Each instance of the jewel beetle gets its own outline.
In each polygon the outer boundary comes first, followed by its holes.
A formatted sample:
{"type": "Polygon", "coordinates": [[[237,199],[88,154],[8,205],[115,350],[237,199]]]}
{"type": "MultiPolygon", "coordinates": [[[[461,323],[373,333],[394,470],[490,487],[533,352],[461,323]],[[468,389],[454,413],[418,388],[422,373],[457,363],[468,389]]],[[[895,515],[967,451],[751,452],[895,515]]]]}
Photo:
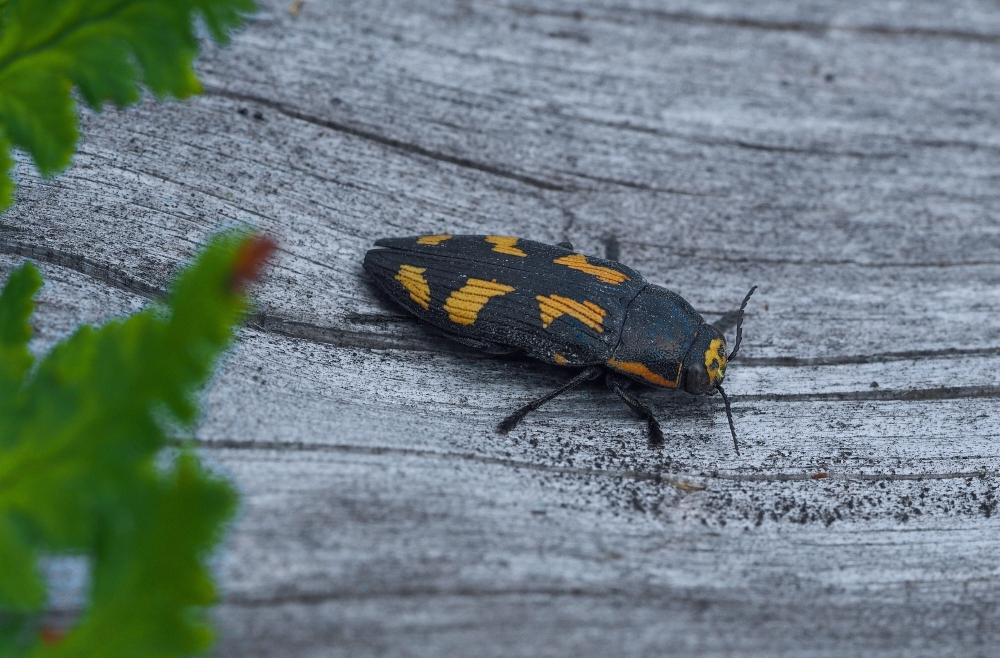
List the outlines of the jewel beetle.
{"type": "Polygon", "coordinates": [[[615,261],[578,254],[569,242],[551,245],[509,236],[463,235],[429,235],[378,240],[364,258],[364,267],[381,289],[412,314],[458,342],[496,355],[521,351],[546,363],[584,369],[559,388],[526,404],[503,420],[496,429],[504,434],[514,428],[526,414],[584,382],[604,375],[608,387],[648,424],[649,442],[652,447],[663,446],[663,432],[650,406],[629,389],[633,383],[679,390],[695,395],[721,394],[737,454],[739,450],[729,401],[722,387],[728,363],[736,357],[742,338],[742,322],[745,308],[756,286],[747,293],[736,315],[736,342],[728,356],[722,330],[708,323],[680,295],[645,281],[639,273],[615,261]]]}

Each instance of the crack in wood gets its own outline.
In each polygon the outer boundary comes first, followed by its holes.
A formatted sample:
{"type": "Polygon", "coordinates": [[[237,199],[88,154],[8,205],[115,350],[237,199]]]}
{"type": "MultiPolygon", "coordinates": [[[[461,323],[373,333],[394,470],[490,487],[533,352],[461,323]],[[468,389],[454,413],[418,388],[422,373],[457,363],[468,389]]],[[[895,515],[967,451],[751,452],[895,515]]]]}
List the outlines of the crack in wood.
{"type": "MultiPolygon", "coordinates": [[[[432,588],[404,588],[392,590],[368,591],[311,592],[281,594],[273,596],[231,595],[221,601],[221,605],[244,608],[255,608],[286,605],[317,605],[332,601],[347,600],[369,600],[393,597],[403,598],[433,596],[442,597],[473,597],[477,598],[519,596],[556,596],[561,597],[572,596],[589,597],[622,596],[635,591],[615,588],[608,588],[598,591],[588,590],[578,587],[569,588],[526,588],[492,589],[458,588],[454,589],[432,588]]],[[[47,619],[74,619],[86,609],[79,607],[68,607],[47,614],[47,619]]]]}
{"type": "Polygon", "coordinates": [[[812,21],[792,20],[788,21],[760,19],[742,16],[716,16],[688,11],[670,11],[619,6],[611,7],[614,15],[589,13],[580,10],[566,11],[534,8],[521,5],[503,5],[491,4],[490,6],[529,16],[546,16],[558,18],[567,18],[577,21],[589,20],[614,24],[625,25],[635,22],[622,17],[631,14],[643,20],[652,18],[668,22],[682,22],[692,24],[714,25],[782,32],[794,32],[824,36],[829,32],[841,32],[896,37],[936,38],[985,43],[1000,43],[1000,35],[967,30],[912,27],[896,27],[885,25],[834,25],[812,21]]]}
{"type": "Polygon", "coordinates": [[[417,316],[396,314],[395,315],[385,314],[364,314],[351,312],[344,317],[347,322],[362,324],[384,324],[397,323],[412,324],[418,322],[417,316]]]}
{"type": "Polygon", "coordinates": [[[600,176],[578,172],[561,170],[566,175],[628,188],[674,195],[700,197],[726,197],[729,195],[698,192],[690,191],[677,188],[666,188],[654,186],[644,183],[636,182],[610,177],[600,176]]]}
{"type": "Polygon", "coordinates": [[[245,608],[254,608],[287,605],[317,605],[332,601],[349,600],[365,600],[389,598],[444,597],[454,597],[467,598],[542,596],[561,597],[572,596],[576,597],[635,596],[635,589],[628,590],[611,587],[596,591],[576,587],[568,588],[537,588],[488,589],[464,588],[449,589],[439,588],[408,588],[374,591],[350,591],[283,594],[270,597],[259,597],[244,595],[233,595],[225,598],[222,605],[245,608]]]}
{"type": "Polygon", "coordinates": [[[880,389],[861,391],[828,392],[781,394],[761,394],[731,395],[735,402],[756,402],[760,401],[781,402],[825,401],[920,401],[987,398],[1000,398],[1000,386],[987,385],[980,386],[936,387],[921,389],[906,389],[902,390],[880,389]]]}
{"type": "Polygon", "coordinates": [[[818,357],[740,357],[740,365],[783,367],[810,367],[882,363],[907,360],[919,361],[974,356],[982,356],[987,357],[1000,355],[1000,347],[984,347],[968,349],[946,348],[934,350],[912,350],[866,355],[853,355],[818,357]]]}
{"type": "Polygon", "coordinates": [[[995,476],[998,474],[981,470],[965,472],[920,473],[903,473],[899,474],[891,473],[848,473],[825,471],[823,478],[816,478],[816,473],[733,473],[713,475],[712,478],[740,482],[783,482],[817,480],[846,480],[875,482],[880,481],[918,481],[931,480],[978,479],[995,476]]]}
{"type": "Polygon", "coordinates": [[[664,244],[639,241],[630,241],[629,245],[653,248],[677,258],[710,258],[716,261],[739,264],[815,266],[852,266],[869,269],[918,268],[938,269],[943,268],[988,266],[1000,266],[1000,260],[938,261],[918,262],[864,261],[853,259],[811,259],[789,258],[772,258],[756,256],[735,256],[728,252],[718,253],[714,251],[696,250],[670,250],[664,244]]]}
{"type": "MultiPolygon", "coordinates": [[[[907,158],[907,154],[893,151],[879,152],[849,151],[811,146],[786,146],[765,144],[736,139],[698,137],[688,134],[650,126],[644,126],[628,121],[608,121],[576,114],[570,115],[559,115],[566,120],[576,120],[594,125],[669,138],[707,146],[732,147],[749,150],[823,156],[844,157],[864,159],[889,159],[897,157],[907,158]]],[[[724,197],[729,195],[720,194],[687,192],[678,190],[650,188],[645,186],[580,174],[572,174],[577,176],[599,180],[604,180],[626,186],[695,196],[714,197],[724,197]]]]}
{"type": "MultiPolygon", "coordinates": [[[[881,269],[904,268],[938,268],[961,267],[990,266],[1000,265],[1000,260],[951,261],[902,263],[898,262],[870,262],[847,259],[787,259],[729,256],[725,254],[715,260],[731,263],[747,263],[769,265],[801,265],[808,266],[823,265],[838,266],[849,265],[864,268],[881,269]]],[[[712,256],[716,257],[713,251],[712,256]]]]}
{"type": "Polygon", "coordinates": [[[250,316],[245,324],[249,327],[267,333],[311,342],[329,344],[338,347],[353,347],[380,350],[392,349],[419,352],[464,352],[473,350],[449,341],[445,344],[425,339],[378,335],[360,331],[352,331],[329,326],[322,326],[290,319],[262,312],[250,316]]]}
{"type": "Polygon", "coordinates": [[[57,265],[80,273],[117,288],[149,297],[158,297],[165,295],[165,290],[128,275],[116,269],[81,255],[56,249],[8,240],[0,239],[0,253],[23,256],[45,263],[57,265]]]}
{"type": "Polygon", "coordinates": [[[458,156],[449,155],[407,142],[304,113],[279,102],[255,95],[231,91],[215,87],[205,87],[205,94],[208,95],[259,104],[274,110],[290,118],[303,121],[335,131],[371,141],[405,152],[516,181],[540,189],[554,191],[568,191],[572,188],[504,169],[495,165],[491,165],[458,156]]]}
{"type": "Polygon", "coordinates": [[[702,140],[693,140],[708,145],[715,145],[734,146],[745,149],[769,152],[790,153],[806,155],[835,156],[870,159],[888,159],[898,157],[907,157],[906,154],[891,152],[877,152],[843,151],[812,147],[802,147],[773,145],[751,142],[744,140],[704,139],[702,140]]]}

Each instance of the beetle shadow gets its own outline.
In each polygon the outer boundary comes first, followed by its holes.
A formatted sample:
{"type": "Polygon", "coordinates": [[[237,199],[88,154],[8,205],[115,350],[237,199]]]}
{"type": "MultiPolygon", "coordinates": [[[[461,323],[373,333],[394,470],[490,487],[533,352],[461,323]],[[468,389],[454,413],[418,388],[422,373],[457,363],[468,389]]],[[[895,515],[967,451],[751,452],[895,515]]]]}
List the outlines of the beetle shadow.
{"type": "MultiPolygon", "coordinates": [[[[582,383],[567,393],[552,400],[539,409],[532,412],[523,422],[530,423],[532,419],[548,414],[562,415],[569,414],[581,420],[606,419],[643,421],[606,385],[604,375],[593,380],[582,383]]],[[[684,392],[649,387],[637,382],[629,390],[639,395],[642,400],[650,405],[655,415],[666,431],[672,422],[680,422],[685,425],[702,426],[724,409],[719,396],[693,396],[684,392]]],[[[564,384],[582,371],[543,363],[526,357],[518,372],[519,392],[515,395],[522,395],[525,401],[540,397],[564,384]]]]}
{"type": "MultiPolygon", "coordinates": [[[[650,404],[660,423],[668,424],[671,418],[697,421],[713,411],[716,405],[721,409],[722,405],[721,399],[717,397],[711,398],[707,396],[694,396],[681,391],[653,388],[637,382],[628,390],[638,395],[642,401],[650,404]]],[[[579,389],[591,396],[595,403],[600,403],[602,414],[608,410],[604,406],[620,407],[627,416],[638,418],[623,401],[606,386],[603,376],[595,380],[580,386],[579,389]]]]}

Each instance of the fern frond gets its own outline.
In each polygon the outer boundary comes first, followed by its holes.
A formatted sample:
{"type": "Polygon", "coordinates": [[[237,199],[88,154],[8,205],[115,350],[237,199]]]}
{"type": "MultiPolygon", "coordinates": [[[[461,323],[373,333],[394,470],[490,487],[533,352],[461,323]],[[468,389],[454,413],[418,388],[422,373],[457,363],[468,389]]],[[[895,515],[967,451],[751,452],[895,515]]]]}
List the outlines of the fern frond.
{"type": "MultiPolygon", "coordinates": [[[[158,459],[167,442],[163,413],[177,426],[190,429],[196,417],[198,389],[207,381],[218,356],[230,345],[247,303],[242,291],[248,255],[255,274],[274,248],[271,242],[236,233],[218,237],[177,280],[167,303],[97,327],[83,326],[32,366],[0,379],[0,656],[100,656],[110,658],[144,658],[188,655],[206,649],[212,637],[203,609],[214,601],[214,588],[205,562],[237,500],[231,486],[206,472],[193,455],[183,453],[166,473],[158,459]],[[45,603],[45,588],[36,565],[38,554],[64,552],[87,555],[93,568],[90,601],[80,623],[55,647],[35,639],[25,647],[24,625],[45,603]]],[[[0,296],[0,357],[27,353],[31,299],[41,280],[30,264],[12,272],[0,296]]]]}
{"type": "Polygon", "coordinates": [[[14,185],[9,176],[11,166],[9,151],[10,144],[30,153],[40,173],[48,177],[69,165],[79,136],[75,104],[70,93],[75,86],[90,109],[99,112],[106,101],[125,106],[139,100],[141,83],[157,97],[186,98],[202,90],[192,65],[200,47],[193,22],[199,15],[215,41],[224,45],[232,32],[256,6],[255,0],[0,0],[0,211],[9,205],[14,185]]]}

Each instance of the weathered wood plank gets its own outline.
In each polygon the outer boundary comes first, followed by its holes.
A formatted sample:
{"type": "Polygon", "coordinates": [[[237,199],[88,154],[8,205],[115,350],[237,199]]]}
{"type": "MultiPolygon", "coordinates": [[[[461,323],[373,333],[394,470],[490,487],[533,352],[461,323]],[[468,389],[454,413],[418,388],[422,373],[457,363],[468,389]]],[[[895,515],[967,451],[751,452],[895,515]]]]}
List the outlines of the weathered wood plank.
{"type": "Polygon", "coordinates": [[[200,64],[209,94],[191,102],[84,117],[85,138],[72,170],[44,184],[22,164],[18,206],[0,220],[1,271],[28,255],[43,262],[50,280],[40,304],[38,350],[80,322],[134,310],[213,230],[243,222],[277,234],[283,250],[259,294],[260,311],[210,390],[198,437],[209,459],[238,482],[247,502],[218,568],[227,594],[220,611],[223,655],[991,655],[1000,642],[996,501],[1000,386],[1000,193],[1000,117],[995,72],[1000,61],[1000,14],[991,3],[606,2],[366,2],[306,3],[296,17],[276,1],[226,50],[207,52],[200,64]],[[614,235],[623,261],[713,316],[732,310],[751,283],[761,285],[745,321],[746,341],[727,381],[743,451],[734,455],[719,400],[652,394],[669,436],[664,451],[647,450],[642,425],[600,385],[583,387],[550,404],[506,437],[491,430],[504,413],[566,377],[566,372],[518,358],[485,358],[410,324],[355,317],[398,313],[367,281],[359,262],[376,237],[422,233],[504,233],[548,241],[570,240],[586,253],[600,254],[614,235]]]}

